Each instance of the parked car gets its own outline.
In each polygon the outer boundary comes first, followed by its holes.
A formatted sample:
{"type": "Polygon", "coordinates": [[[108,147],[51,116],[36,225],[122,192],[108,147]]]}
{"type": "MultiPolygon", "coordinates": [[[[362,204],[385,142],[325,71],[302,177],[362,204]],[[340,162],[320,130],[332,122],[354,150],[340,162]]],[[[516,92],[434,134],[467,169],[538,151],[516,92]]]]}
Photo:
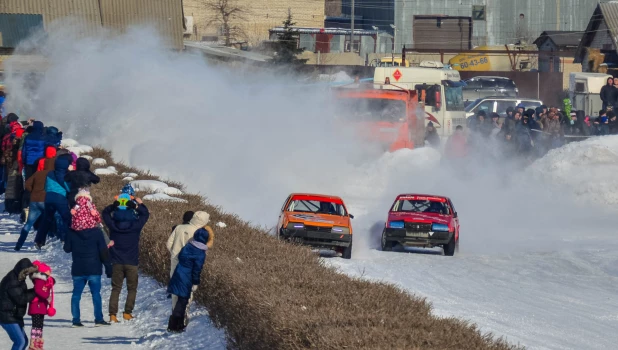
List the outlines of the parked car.
{"type": "Polygon", "coordinates": [[[391,251],[395,245],[429,248],[441,246],[446,256],[453,256],[458,249],[459,243],[459,232],[460,228],[458,216],[452,202],[448,197],[418,194],[400,194],[395,200],[389,211],[386,223],[381,238],[381,251],[391,251]]]}
{"type": "Polygon", "coordinates": [[[293,193],[285,201],[280,213],[278,221],[278,230],[277,234],[280,239],[313,247],[333,250],[341,254],[344,259],[350,259],[352,251],[352,231],[351,220],[353,216],[348,212],[343,200],[339,197],[329,195],[293,193]]]}
{"type": "Polygon", "coordinates": [[[544,104],[541,100],[524,98],[515,98],[499,96],[489,96],[491,97],[480,98],[474,101],[465,107],[466,118],[476,115],[479,111],[483,110],[487,113],[488,117],[490,113],[498,113],[503,119],[506,115],[506,110],[509,106],[515,108],[518,104],[523,104],[527,110],[530,108],[534,109],[544,104]]]}
{"type": "Polygon", "coordinates": [[[499,96],[518,97],[518,89],[513,80],[504,77],[490,76],[478,76],[467,80],[465,80],[466,85],[463,89],[463,93],[464,101],[473,101],[479,98],[491,96],[499,96]]]}

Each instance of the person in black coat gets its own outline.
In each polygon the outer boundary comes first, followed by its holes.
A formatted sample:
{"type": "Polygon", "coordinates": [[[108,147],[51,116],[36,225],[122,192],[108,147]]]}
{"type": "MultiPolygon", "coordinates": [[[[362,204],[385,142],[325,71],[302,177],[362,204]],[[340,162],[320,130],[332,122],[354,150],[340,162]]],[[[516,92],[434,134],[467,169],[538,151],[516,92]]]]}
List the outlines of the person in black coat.
{"type": "Polygon", "coordinates": [[[110,249],[112,268],[112,291],[110,297],[109,308],[110,322],[118,322],[116,315],[118,311],[118,304],[121,290],[126,278],[127,292],[127,296],[123,316],[124,320],[131,320],[137,292],[138,280],[139,248],[139,244],[141,233],[150,216],[149,211],[140,198],[136,198],[134,202],[130,200],[124,210],[119,209],[119,202],[117,201],[103,210],[102,219],[109,230],[110,240],[115,243],[110,249]],[[136,215],[114,215],[128,211],[135,211],[136,215]]]}
{"type": "Polygon", "coordinates": [[[104,238],[104,234],[100,228],[95,228],[78,231],[70,230],[66,237],[63,250],[67,253],[72,253],[72,263],[71,272],[73,283],[73,292],[71,302],[71,308],[73,319],[73,327],[83,327],[80,317],[80,305],[81,295],[87,283],[93,299],[95,320],[95,326],[104,326],[111,325],[103,320],[101,293],[101,284],[102,266],[105,266],[105,273],[108,278],[112,278],[112,272],[108,248],[104,238]]]}
{"type": "Polygon", "coordinates": [[[85,158],[81,157],[76,160],[76,167],[75,171],[68,172],[65,177],[65,181],[70,184],[70,190],[68,194],[69,207],[75,207],[75,198],[80,188],[89,187],[93,184],[98,184],[100,181],[100,177],[93,173],[90,169],[90,162],[85,158]]]}
{"type": "Polygon", "coordinates": [[[613,106],[614,104],[615,92],[616,88],[614,86],[614,79],[610,77],[610,78],[607,79],[607,84],[601,88],[600,95],[600,97],[602,101],[602,110],[606,110],[608,106],[613,106]]]}
{"type": "Polygon", "coordinates": [[[10,272],[4,277],[0,283],[0,325],[7,333],[13,343],[12,349],[26,349],[28,345],[28,338],[24,329],[24,317],[27,311],[28,305],[35,297],[35,293],[33,288],[28,289],[26,282],[27,277],[38,271],[37,267],[28,259],[26,258],[20,260],[10,272]]]}
{"type": "Polygon", "coordinates": [[[206,229],[200,228],[195,233],[193,237],[182,249],[178,257],[179,261],[168,285],[167,292],[177,296],[178,300],[168,321],[168,331],[173,332],[183,332],[186,326],[185,318],[191,293],[195,290],[200,283],[200,277],[206,257],[206,251],[213,246],[214,234],[209,233],[206,229]]]}

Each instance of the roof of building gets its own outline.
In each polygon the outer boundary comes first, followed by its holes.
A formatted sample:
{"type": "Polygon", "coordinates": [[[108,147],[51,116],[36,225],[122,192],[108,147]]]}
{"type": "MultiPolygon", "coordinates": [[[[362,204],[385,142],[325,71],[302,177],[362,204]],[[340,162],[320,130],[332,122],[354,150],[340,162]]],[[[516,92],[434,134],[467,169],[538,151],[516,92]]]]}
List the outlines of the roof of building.
{"type": "MultiPolygon", "coordinates": [[[[351,29],[345,28],[328,28],[306,27],[293,27],[292,29],[296,31],[300,34],[321,34],[344,35],[351,35],[351,29]]],[[[355,29],[354,32],[355,35],[363,36],[370,35],[377,35],[381,32],[376,30],[371,30],[355,29]]],[[[270,29],[270,33],[282,33],[286,30],[282,27],[277,27],[270,29]]]]}
{"type": "Polygon", "coordinates": [[[533,43],[539,46],[547,40],[550,40],[559,48],[578,47],[584,33],[580,31],[544,31],[533,43]]]}
{"type": "Polygon", "coordinates": [[[592,16],[578,47],[574,62],[575,63],[582,63],[584,57],[586,53],[586,48],[589,48],[602,22],[604,21],[607,27],[610,32],[610,36],[614,44],[614,47],[618,47],[617,39],[618,29],[618,1],[609,1],[611,2],[599,3],[597,6],[592,16]]]}
{"type": "Polygon", "coordinates": [[[187,49],[198,49],[207,55],[221,58],[234,59],[239,59],[251,61],[265,62],[272,57],[252,52],[241,50],[234,48],[228,47],[215,43],[192,41],[185,40],[184,44],[187,49]]]}

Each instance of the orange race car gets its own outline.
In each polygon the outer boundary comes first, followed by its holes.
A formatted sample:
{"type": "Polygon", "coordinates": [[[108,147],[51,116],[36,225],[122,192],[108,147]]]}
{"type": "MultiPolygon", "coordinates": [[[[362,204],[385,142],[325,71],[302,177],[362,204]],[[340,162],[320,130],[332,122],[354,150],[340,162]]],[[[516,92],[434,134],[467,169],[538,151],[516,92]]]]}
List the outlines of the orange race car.
{"type": "Polygon", "coordinates": [[[340,197],[315,194],[304,194],[294,193],[287,198],[281,210],[277,226],[278,238],[318,248],[324,248],[334,250],[341,254],[344,259],[350,259],[352,250],[352,231],[351,220],[354,216],[349,214],[343,201],[340,197]]]}

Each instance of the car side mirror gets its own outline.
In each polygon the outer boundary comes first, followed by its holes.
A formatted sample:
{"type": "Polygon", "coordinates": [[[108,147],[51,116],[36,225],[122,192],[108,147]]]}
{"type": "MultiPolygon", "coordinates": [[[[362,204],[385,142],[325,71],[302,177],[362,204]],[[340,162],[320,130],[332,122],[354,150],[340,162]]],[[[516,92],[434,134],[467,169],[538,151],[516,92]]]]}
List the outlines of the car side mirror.
{"type": "Polygon", "coordinates": [[[350,214],[349,213],[349,217],[352,219],[354,219],[354,215],[350,214]]]}
{"type": "Polygon", "coordinates": [[[456,212],[455,211],[453,217],[456,218],[458,217],[458,213],[456,212]]]}

